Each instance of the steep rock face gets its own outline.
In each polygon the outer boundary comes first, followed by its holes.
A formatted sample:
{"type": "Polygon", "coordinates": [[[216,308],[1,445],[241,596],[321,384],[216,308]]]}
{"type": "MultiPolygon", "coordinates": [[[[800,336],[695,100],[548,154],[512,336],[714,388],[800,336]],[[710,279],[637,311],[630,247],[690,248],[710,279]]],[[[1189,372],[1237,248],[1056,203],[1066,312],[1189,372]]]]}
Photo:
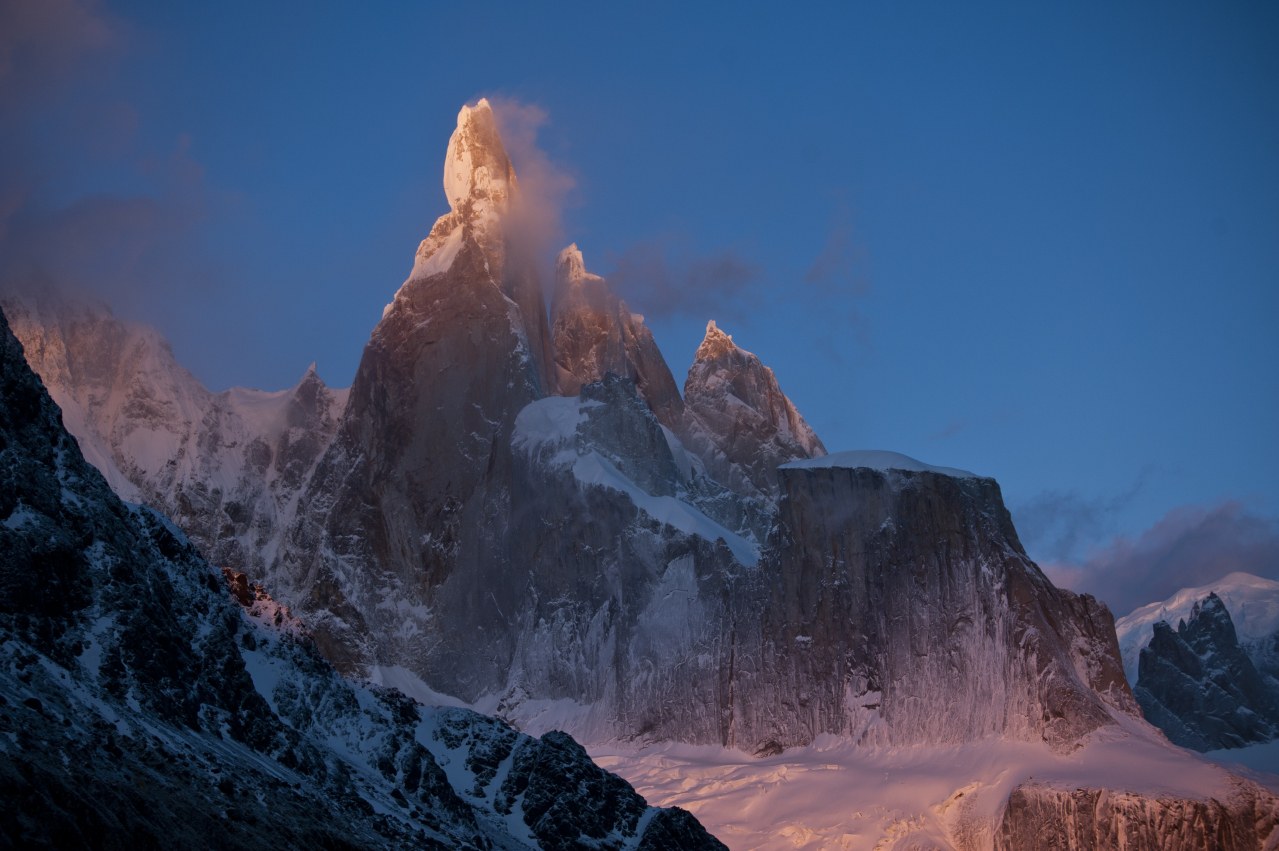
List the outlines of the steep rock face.
{"type": "Polygon", "coordinates": [[[516,492],[524,495],[510,529],[512,573],[524,582],[510,620],[518,638],[499,712],[527,728],[560,725],[591,741],[625,738],[720,743],[729,647],[724,632],[728,607],[738,602],[749,608],[757,599],[737,601],[738,577],[759,558],[753,543],[720,524],[697,504],[704,498],[715,503],[714,483],[705,480],[681,446],[664,430],[630,381],[612,376],[583,388],[580,398],[544,398],[522,411],[515,427],[516,492]],[[554,704],[559,714],[541,717],[554,704]]]}
{"type": "Polygon", "coordinates": [[[1202,751],[1243,746],[1250,743],[1269,741],[1279,736],[1279,689],[1258,671],[1238,641],[1232,620],[1222,600],[1212,593],[1192,609],[1189,621],[1181,621],[1175,631],[1166,621],[1156,622],[1150,643],[1141,651],[1135,695],[1146,717],[1177,744],[1202,751]]]}
{"type": "Polygon", "coordinates": [[[1056,849],[1157,848],[1167,851],[1200,851],[1213,848],[1222,851],[1255,851],[1274,847],[1279,821],[1279,799],[1251,784],[1239,783],[1232,799],[1224,801],[1147,796],[1101,789],[1064,790],[1035,785],[1022,785],[1012,792],[996,834],[994,847],[1000,851],[1017,851],[1029,848],[1056,849]]]}
{"type": "MultiPolygon", "coordinates": [[[[344,682],[318,655],[299,625],[257,589],[245,611],[233,602],[217,572],[159,516],[121,503],[62,427],[58,410],[22,359],[22,349],[0,313],[0,645],[0,723],[15,734],[0,738],[0,782],[8,804],[0,818],[2,843],[16,847],[291,847],[562,848],[722,848],[685,813],[652,810],[624,782],[593,765],[577,744],[563,734],[538,741],[468,710],[426,710],[398,693],[344,682]]],[[[242,576],[229,575],[239,597],[251,596],[242,576]]]]}
{"type": "Polygon", "coordinates": [[[782,391],[772,371],[753,354],[740,348],[711,321],[684,384],[686,416],[681,435],[686,446],[704,459],[709,473],[727,486],[748,497],[771,497],[777,493],[775,471],[779,463],[825,455],[825,447],[782,391]]]}
{"type": "Polygon", "coordinates": [[[864,741],[898,744],[962,742],[996,734],[1068,747],[1089,731],[1110,722],[1108,707],[1132,714],[1137,710],[1121,672],[1110,613],[1096,601],[1054,588],[1024,554],[994,480],[938,472],[858,466],[858,459],[841,457],[828,464],[805,462],[781,467],[778,527],[762,569],[771,574],[770,604],[762,615],[759,650],[741,653],[742,679],[767,684],[765,693],[747,693],[733,708],[734,740],[742,743],[796,745],[824,731],[845,734],[864,741]]]}
{"type": "MultiPolygon", "coordinates": [[[[776,531],[757,563],[724,528],[691,525],[688,489],[661,496],[670,481],[623,473],[625,459],[588,439],[590,418],[606,416],[599,402],[547,399],[521,415],[560,416],[559,440],[550,425],[516,429],[530,467],[517,467],[547,497],[512,533],[528,543],[529,598],[537,601],[514,665],[524,678],[504,708],[514,720],[536,720],[519,704],[567,698],[587,707],[575,728],[592,741],[622,735],[726,745],[761,754],[811,742],[825,732],[869,744],[947,744],[999,735],[1070,748],[1089,732],[1112,721],[1111,710],[1135,715],[1137,710],[1119,665],[1110,613],[1094,599],[1055,589],[1023,553],[994,481],[940,472],[841,466],[780,468],[781,496],[776,531]]],[[[860,463],[841,454],[832,463],[860,463]]]]}
{"type": "Polygon", "coordinates": [[[634,313],[612,293],[604,279],[586,271],[581,251],[573,244],[561,252],[558,259],[556,289],[552,305],[552,322],[556,362],[560,372],[561,392],[574,396],[583,385],[602,380],[608,372],[631,379],[660,422],[668,428],[678,429],[684,413],[684,406],[673,377],[642,317],[634,313]]]}
{"type": "Polygon", "coordinates": [[[14,331],[30,355],[31,367],[42,377],[85,453],[118,493],[166,512],[216,563],[262,577],[314,466],[333,438],[347,391],[327,389],[312,366],[293,389],[269,393],[240,387],[214,394],[176,362],[169,346],[154,329],[122,323],[105,308],[70,303],[47,294],[39,298],[6,303],[14,331]]]}
{"type": "Polygon", "coordinates": [[[532,266],[519,261],[505,227],[518,188],[488,104],[462,109],[446,156],[445,187],[452,210],[439,219],[419,250],[413,271],[388,307],[365,349],[336,438],[317,468],[273,577],[277,590],[304,613],[324,651],[342,667],[362,667],[373,661],[427,671],[464,653],[473,660],[472,682],[458,684],[466,694],[496,681],[505,670],[512,647],[506,629],[478,635],[445,629],[434,621],[445,613],[472,612],[476,623],[500,624],[513,606],[512,585],[506,578],[505,530],[510,512],[510,435],[515,416],[525,405],[554,388],[544,305],[532,266]]]}

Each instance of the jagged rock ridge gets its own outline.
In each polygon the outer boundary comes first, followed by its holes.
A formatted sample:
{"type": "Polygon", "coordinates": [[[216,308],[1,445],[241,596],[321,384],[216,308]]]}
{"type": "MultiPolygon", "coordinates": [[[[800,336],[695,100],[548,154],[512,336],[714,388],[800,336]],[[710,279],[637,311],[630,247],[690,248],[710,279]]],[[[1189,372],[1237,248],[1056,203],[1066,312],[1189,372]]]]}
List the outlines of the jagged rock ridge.
{"type": "Polygon", "coordinates": [[[0,312],[0,643],[6,649],[0,671],[0,717],[9,735],[0,738],[0,779],[7,800],[0,823],[5,845],[120,848],[137,846],[263,848],[286,846],[424,848],[723,848],[685,812],[650,809],[625,782],[597,768],[571,738],[557,733],[536,741],[491,718],[461,709],[426,710],[397,692],[350,684],[321,659],[299,626],[265,594],[231,573],[232,587],[250,608],[237,607],[218,573],[159,515],[121,503],[63,428],[57,408],[23,360],[21,348],[0,312]]]}
{"type": "Polygon", "coordinates": [[[1231,617],[1221,599],[1214,592],[1193,607],[1189,620],[1181,620],[1175,630],[1165,620],[1154,623],[1152,641],[1141,651],[1135,695],[1146,718],[1165,732],[1172,742],[1201,751],[1238,747],[1279,738],[1279,690],[1273,680],[1260,673],[1239,643],[1231,617]]]}
{"type": "Polygon", "coordinates": [[[826,454],[823,444],[781,390],[773,372],[753,354],[736,345],[712,320],[698,349],[684,385],[686,416],[682,437],[691,450],[705,458],[711,474],[746,497],[772,496],[777,493],[775,470],[782,463],[826,454]]]}
{"type": "Polygon", "coordinates": [[[1104,721],[1106,704],[1126,709],[1124,687],[1108,680],[1102,609],[1051,589],[994,517],[1004,510],[997,497],[922,477],[903,490],[932,506],[906,518],[894,514],[910,503],[869,479],[845,478],[839,469],[777,472],[782,463],[823,455],[824,449],[766,366],[711,323],[685,383],[685,416],[672,428],[657,417],[669,395],[653,377],[661,359],[640,324],[568,250],[562,257],[559,329],[603,305],[603,336],[591,337],[560,366],[579,382],[606,371],[575,398],[548,396],[550,366],[538,330],[546,315],[528,265],[512,254],[507,220],[518,186],[487,103],[463,109],[446,158],[445,187],[450,207],[421,246],[411,273],[371,336],[335,433],[304,483],[277,552],[257,576],[307,620],[322,651],[340,667],[377,677],[406,672],[430,690],[493,706],[528,725],[548,700],[571,708],[563,723],[593,737],[674,738],[758,748],[804,743],[827,731],[897,742],[1003,733],[1063,741],[1104,721]],[[909,600],[921,613],[866,631],[847,615],[870,616],[891,588],[892,554],[928,564],[909,600]],[[965,711],[945,713],[949,721],[915,725],[927,712],[903,708],[924,695],[906,682],[923,671],[921,682],[964,696],[965,711]],[[899,631],[922,616],[929,642],[968,629],[957,649],[917,648],[918,662],[896,664],[896,648],[921,639],[899,631]],[[996,694],[980,697],[963,677],[975,671],[996,694]],[[882,507],[874,525],[842,505],[882,507]],[[614,363],[647,383],[608,379],[614,363]],[[882,527],[888,519],[902,524],[889,548],[882,527]],[[861,554],[857,568],[833,545],[861,554]],[[540,417],[555,427],[520,431],[540,417]],[[1036,606],[1051,610],[1043,625],[1035,619],[1036,606]],[[802,482],[829,482],[807,495],[802,482]]]}
{"type": "Polygon", "coordinates": [[[121,496],[165,511],[217,564],[261,577],[278,551],[284,528],[298,509],[298,501],[314,466],[333,438],[348,391],[328,389],[312,364],[294,388],[273,392],[237,388],[213,394],[175,360],[169,345],[154,329],[119,321],[107,310],[67,301],[50,292],[33,299],[7,299],[4,306],[35,371],[42,376],[88,457],[121,496]]]}

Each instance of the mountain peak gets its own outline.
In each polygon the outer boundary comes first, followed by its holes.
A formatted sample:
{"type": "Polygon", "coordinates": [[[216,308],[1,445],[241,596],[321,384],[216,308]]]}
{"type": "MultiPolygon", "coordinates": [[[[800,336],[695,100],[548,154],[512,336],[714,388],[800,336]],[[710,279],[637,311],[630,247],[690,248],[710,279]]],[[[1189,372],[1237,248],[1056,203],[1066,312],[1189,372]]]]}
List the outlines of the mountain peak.
{"type": "Polygon", "coordinates": [[[586,271],[583,254],[575,242],[560,251],[557,260],[557,280],[562,283],[577,283],[589,278],[598,279],[598,277],[586,271]]]}
{"type": "Polygon", "coordinates": [[[458,114],[457,125],[450,139],[445,160],[443,184],[452,211],[460,211],[468,205],[493,206],[500,210],[504,209],[516,184],[515,174],[501,139],[494,113],[488,101],[482,97],[474,106],[463,106],[458,114]]]}
{"type": "Polygon", "coordinates": [[[732,336],[722,331],[713,319],[708,321],[705,336],[695,354],[695,361],[706,361],[713,360],[722,355],[740,349],[734,342],[732,336]]]}

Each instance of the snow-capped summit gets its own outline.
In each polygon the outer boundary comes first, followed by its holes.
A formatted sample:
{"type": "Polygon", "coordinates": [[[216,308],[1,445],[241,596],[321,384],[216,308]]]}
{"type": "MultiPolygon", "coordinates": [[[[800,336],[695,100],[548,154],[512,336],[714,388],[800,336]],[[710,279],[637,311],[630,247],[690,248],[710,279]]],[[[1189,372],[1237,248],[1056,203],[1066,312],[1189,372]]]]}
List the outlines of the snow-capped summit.
{"type": "Polygon", "coordinates": [[[741,347],[711,319],[684,384],[686,415],[683,435],[686,445],[706,461],[708,471],[723,483],[746,496],[765,496],[777,493],[775,470],[780,463],[824,455],[825,447],[781,389],[774,374],[757,356],[741,347]]]}
{"type": "Polygon", "coordinates": [[[639,392],[662,424],[671,429],[677,429],[683,416],[683,404],[673,377],[641,315],[634,313],[611,291],[605,279],[588,271],[581,251],[575,243],[562,250],[558,256],[556,288],[552,304],[552,326],[557,369],[561,392],[575,395],[583,385],[602,380],[609,372],[634,381],[639,392]]]}
{"type": "Polygon", "coordinates": [[[487,100],[481,98],[474,106],[463,106],[447,149],[443,171],[443,186],[451,211],[438,219],[427,238],[420,243],[409,280],[428,278],[449,271],[465,239],[483,241],[489,253],[499,253],[498,262],[485,268],[491,275],[500,273],[503,236],[501,225],[518,190],[516,175],[499,134],[496,118],[487,100]]]}
{"type": "Polygon", "coordinates": [[[35,371],[43,378],[88,460],[101,471],[115,491],[130,500],[165,508],[186,533],[220,564],[261,579],[293,512],[298,493],[331,439],[346,402],[347,390],[327,388],[312,362],[296,386],[274,392],[236,387],[214,394],[176,361],[169,343],[153,328],[121,321],[106,308],[47,295],[35,300],[6,300],[5,309],[35,371]]]}
{"type": "Polygon", "coordinates": [[[1147,720],[1161,728],[1172,742],[1201,751],[1240,747],[1270,741],[1279,736],[1279,683],[1259,670],[1239,642],[1236,629],[1221,597],[1211,593],[1193,605],[1188,618],[1179,621],[1175,629],[1165,620],[1155,622],[1151,642],[1141,650],[1135,695],[1147,720]]]}

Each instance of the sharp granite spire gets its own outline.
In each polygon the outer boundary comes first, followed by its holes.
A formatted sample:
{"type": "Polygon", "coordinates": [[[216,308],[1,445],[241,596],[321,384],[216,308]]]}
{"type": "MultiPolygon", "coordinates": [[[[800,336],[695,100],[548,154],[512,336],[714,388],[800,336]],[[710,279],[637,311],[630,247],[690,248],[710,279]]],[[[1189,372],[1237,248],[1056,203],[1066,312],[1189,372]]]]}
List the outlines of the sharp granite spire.
{"type": "Polygon", "coordinates": [[[466,212],[468,207],[476,213],[505,212],[512,193],[518,189],[515,173],[499,134],[496,118],[487,99],[482,98],[473,106],[463,106],[458,114],[457,125],[449,141],[444,165],[443,184],[451,209],[460,212],[466,212]]]}
{"type": "Polygon", "coordinates": [[[684,399],[686,408],[685,443],[706,460],[710,472],[723,483],[747,496],[776,494],[776,468],[780,463],[827,454],[823,444],[782,391],[774,374],[756,355],[743,349],[711,319],[684,384],[684,399]]]}
{"type": "Polygon", "coordinates": [[[561,250],[558,260],[552,324],[558,376],[562,392],[573,395],[585,384],[601,380],[610,372],[634,381],[639,392],[662,424],[672,429],[677,428],[683,414],[683,404],[673,377],[641,315],[633,313],[609,288],[605,279],[586,270],[582,253],[575,243],[561,250]]]}

